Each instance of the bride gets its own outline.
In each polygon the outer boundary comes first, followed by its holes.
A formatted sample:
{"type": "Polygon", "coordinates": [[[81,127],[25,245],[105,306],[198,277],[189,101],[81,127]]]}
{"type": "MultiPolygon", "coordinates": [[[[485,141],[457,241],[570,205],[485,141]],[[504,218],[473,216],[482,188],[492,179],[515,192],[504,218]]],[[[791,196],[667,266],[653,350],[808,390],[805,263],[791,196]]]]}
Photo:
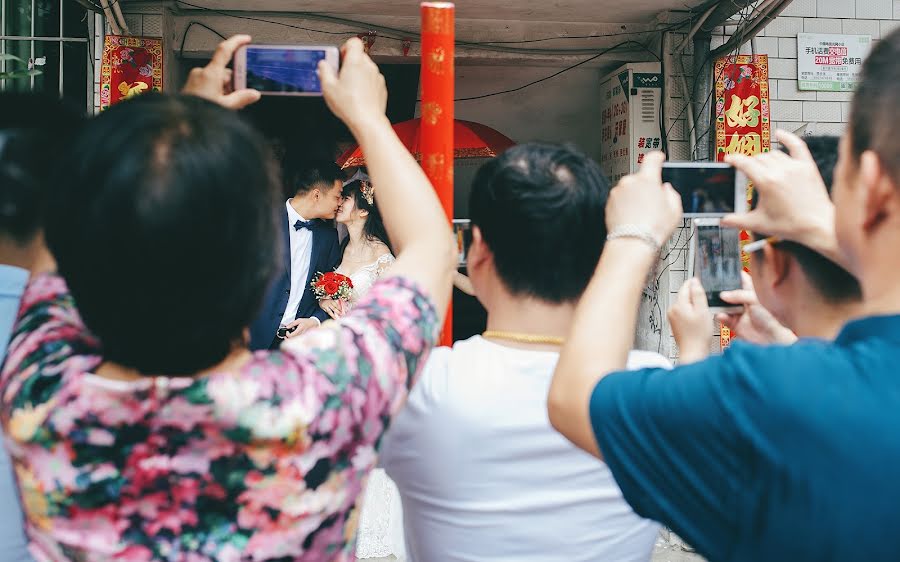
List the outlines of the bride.
{"type": "MultiPolygon", "coordinates": [[[[336,319],[344,315],[390,266],[394,261],[388,237],[375,201],[374,187],[364,174],[359,173],[344,186],[342,203],[336,217],[337,222],[346,227],[348,234],[342,245],[342,260],[336,271],[349,277],[353,285],[353,297],[350,303],[331,300],[320,301],[321,308],[332,317],[336,319]]],[[[405,556],[401,501],[396,486],[380,467],[371,473],[363,500],[359,524],[357,547],[357,559],[380,558],[394,556],[401,561],[405,556]]]]}

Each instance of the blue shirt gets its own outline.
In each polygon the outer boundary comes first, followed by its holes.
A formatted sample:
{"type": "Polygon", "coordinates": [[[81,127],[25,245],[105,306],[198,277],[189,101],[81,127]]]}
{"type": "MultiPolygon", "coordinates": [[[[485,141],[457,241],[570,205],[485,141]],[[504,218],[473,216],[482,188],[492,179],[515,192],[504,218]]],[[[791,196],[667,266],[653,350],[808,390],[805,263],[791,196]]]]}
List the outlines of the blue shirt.
{"type": "MultiPolygon", "coordinates": [[[[0,446],[0,552],[4,561],[14,562],[31,560],[27,550],[27,544],[23,530],[23,522],[17,489],[9,457],[4,446],[0,446]]],[[[29,272],[23,269],[6,265],[0,265],[0,364],[5,356],[11,332],[17,316],[20,300],[29,278],[29,272]]]]}
{"type": "Polygon", "coordinates": [[[900,316],[872,317],[847,324],[835,342],[805,341],[789,347],[759,347],[736,342],[724,355],[668,371],[654,369],[610,374],[597,384],[590,400],[590,415],[597,442],[625,497],[638,514],[665,523],[709,559],[753,562],[773,560],[868,561],[900,560],[900,316]]]}

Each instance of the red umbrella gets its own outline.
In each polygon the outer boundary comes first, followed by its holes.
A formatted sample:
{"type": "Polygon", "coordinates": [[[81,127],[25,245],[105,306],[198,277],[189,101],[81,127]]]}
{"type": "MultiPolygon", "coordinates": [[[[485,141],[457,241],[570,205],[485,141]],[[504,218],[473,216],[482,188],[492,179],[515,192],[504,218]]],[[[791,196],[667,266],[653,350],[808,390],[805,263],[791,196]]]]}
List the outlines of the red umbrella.
{"type": "MultiPolygon", "coordinates": [[[[454,159],[475,158],[488,158],[495,157],[508,148],[515,145],[513,141],[501,133],[485,125],[469,121],[454,120],[454,159]]],[[[421,134],[420,119],[417,118],[392,125],[395,131],[400,139],[417,160],[421,162],[420,138],[421,134]]],[[[365,166],[365,160],[360,148],[357,146],[348,150],[338,158],[337,163],[343,168],[365,166]]]]}

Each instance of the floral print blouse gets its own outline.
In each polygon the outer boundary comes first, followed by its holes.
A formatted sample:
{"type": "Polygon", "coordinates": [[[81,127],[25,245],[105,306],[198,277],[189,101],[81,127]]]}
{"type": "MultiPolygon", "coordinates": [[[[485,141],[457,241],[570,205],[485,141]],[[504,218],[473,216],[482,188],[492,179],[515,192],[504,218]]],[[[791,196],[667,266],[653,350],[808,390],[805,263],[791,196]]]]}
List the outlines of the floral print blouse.
{"type": "Polygon", "coordinates": [[[0,403],[7,442],[14,463],[33,551],[39,560],[228,562],[272,560],[321,561],[355,559],[356,501],[376,460],[376,449],[394,411],[402,404],[411,381],[436,341],[438,328],[433,304],[412,283],[396,277],[380,281],[348,316],[286,343],[280,351],[259,351],[239,370],[192,378],[149,377],[136,381],[116,381],[91,374],[102,361],[100,345],[85,329],[63,280],[55,275],[36,278],[25,291],[20,317],[0,379],[0,403]]]}

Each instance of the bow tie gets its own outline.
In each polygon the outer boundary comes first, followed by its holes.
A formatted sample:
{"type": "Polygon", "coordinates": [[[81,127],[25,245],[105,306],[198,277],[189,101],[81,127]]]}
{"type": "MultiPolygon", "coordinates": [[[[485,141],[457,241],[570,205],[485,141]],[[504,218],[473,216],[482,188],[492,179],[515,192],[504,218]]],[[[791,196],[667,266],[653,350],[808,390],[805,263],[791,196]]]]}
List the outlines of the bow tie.
{"type": "Polygon", "coordinates": [[[297,220],[293,226],[296,231],[306,228],[305,229],[312,231],[314,225],[313,221],[307,221],[297,220]]]}

